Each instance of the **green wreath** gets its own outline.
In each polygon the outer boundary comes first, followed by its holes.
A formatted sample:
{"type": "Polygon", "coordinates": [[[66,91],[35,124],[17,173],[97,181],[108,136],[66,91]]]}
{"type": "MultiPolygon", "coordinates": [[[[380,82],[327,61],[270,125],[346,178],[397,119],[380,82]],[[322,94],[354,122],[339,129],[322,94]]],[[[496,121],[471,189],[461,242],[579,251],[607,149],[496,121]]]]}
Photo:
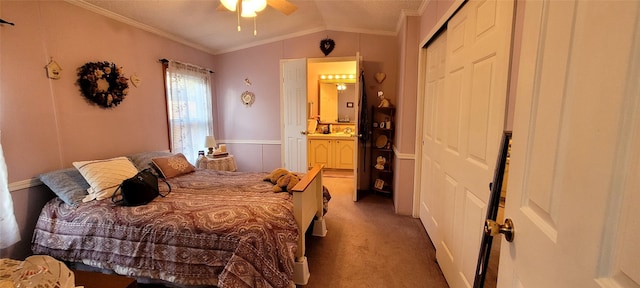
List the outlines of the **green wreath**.
{"type": "Polygon", "coordinates": [[[88,62],[78,69],[78,84],[83,95],[89,100],[103,107],[109,108],[118,105],[128,93],[128,79],[122,75],[122,68],[117,66],[113,63],[104,61],[102,62],[88,62]]]}

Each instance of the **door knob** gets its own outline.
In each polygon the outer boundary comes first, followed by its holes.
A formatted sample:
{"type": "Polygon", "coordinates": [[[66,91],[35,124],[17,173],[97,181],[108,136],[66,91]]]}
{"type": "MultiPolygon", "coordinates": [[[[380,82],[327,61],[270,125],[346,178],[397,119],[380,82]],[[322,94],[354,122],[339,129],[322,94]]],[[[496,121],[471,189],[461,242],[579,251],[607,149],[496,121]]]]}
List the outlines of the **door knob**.
{"type": "Polygon", "coordinates": [[[300,134],[303,135],[307,135],[307,131],[300,131],[300,134]]]}
{"type": "Polygon", "coordinates": [[[485,235],[493,237],[499,234],[504,234],[505,238],[508,242],[512,242],[515,234],[513,222],[511,219],[507,218],[502,226],[493,220],[487,219],[485,223],[484,229],[485,235]]]}

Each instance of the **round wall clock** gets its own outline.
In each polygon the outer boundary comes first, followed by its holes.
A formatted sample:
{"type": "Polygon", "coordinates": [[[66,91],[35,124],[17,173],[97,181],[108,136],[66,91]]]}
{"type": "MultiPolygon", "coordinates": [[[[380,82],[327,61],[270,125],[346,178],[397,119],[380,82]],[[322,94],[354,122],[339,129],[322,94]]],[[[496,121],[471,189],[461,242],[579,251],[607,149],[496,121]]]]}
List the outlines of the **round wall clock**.
{"type": "Polygon", "coordinates": [[[241,94],[241,99],[242,103],[249,106],[254,103],[255,99],[255,97],[254,93],[247,91],[246,91],[241,94]]]}

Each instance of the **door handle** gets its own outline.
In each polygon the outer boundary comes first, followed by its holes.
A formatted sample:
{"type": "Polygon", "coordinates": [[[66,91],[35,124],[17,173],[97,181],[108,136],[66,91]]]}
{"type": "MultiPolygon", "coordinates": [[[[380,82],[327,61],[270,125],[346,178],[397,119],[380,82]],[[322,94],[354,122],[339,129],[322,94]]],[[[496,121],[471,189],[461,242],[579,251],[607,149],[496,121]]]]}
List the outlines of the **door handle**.
{"type": "Polygon", "coordinates": [[[307,131],[300,131],[300,134],[303,135],[307,135],[307,131]]]}
{"type": "Polygon", "coordinates": [[[487,219],[485,223],[484,230],[485,235],[493,237],[499,234],[504,234],[505,238],[508,242],[512,242],[514,238],[514,234],[515,234],[513,222],[511,219],[507,218],[502,226],[493,220],[487,219]]]}

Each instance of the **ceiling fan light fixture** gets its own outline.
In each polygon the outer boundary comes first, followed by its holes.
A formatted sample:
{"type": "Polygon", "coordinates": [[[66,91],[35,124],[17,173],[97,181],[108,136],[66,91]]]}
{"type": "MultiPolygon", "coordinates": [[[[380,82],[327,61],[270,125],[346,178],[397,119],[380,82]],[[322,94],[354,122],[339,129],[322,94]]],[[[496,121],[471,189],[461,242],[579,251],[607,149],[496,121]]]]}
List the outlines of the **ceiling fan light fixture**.
{"type": "Polygon", "coordinates": [[[256,17],[257,15],[254,11],[246,10],[242,9],[241,17],[247,18],[256,17]]]}
{"type": "Polygon", "coordinates": [[[238,0],[220,0],[221,4],[227,9],[231,11],[236,11],[237,6],[238,2],[238,0]]]}
{"type": "Polygon", "coordinates": [[[260,12],[264,10],[266,8],[267,4],[267,0],[251,0],[250,2],[252,3],[253,9],[256,12],[260,12]]]}
{"type": "Polygon", "coordinates": [[[241,0],[242,2],[241,12],[241,16],[247,18],[251,17],[255,17],[257,16],[256,12],[259,12],[265,9],[267,4],[266,0],[241,0]]]}
{"type": "MultiPolygon", "coordinates": [[[[220,2],[227,10],[233,11],[237,13],[237,29],[240,33],[241,29],[240,22],[240,17],[249,18],[254,18],[254,36],[258,35],[257,34],[257,23],[256,25],[257,12],[263,11],[269,3],[267,3],[267,0],[220,0],[220,2]]],[[[294,11],[283,11],[287,15],[294,11]]],[[[293,10],[295,10],[296,6],[293,6],[293,10]]],[[[275,8],[282,11],[282,8],[278,9],[278,7],[275,8]]],[[[288,9],[291,10],[291,8],[288,9]]]]}

